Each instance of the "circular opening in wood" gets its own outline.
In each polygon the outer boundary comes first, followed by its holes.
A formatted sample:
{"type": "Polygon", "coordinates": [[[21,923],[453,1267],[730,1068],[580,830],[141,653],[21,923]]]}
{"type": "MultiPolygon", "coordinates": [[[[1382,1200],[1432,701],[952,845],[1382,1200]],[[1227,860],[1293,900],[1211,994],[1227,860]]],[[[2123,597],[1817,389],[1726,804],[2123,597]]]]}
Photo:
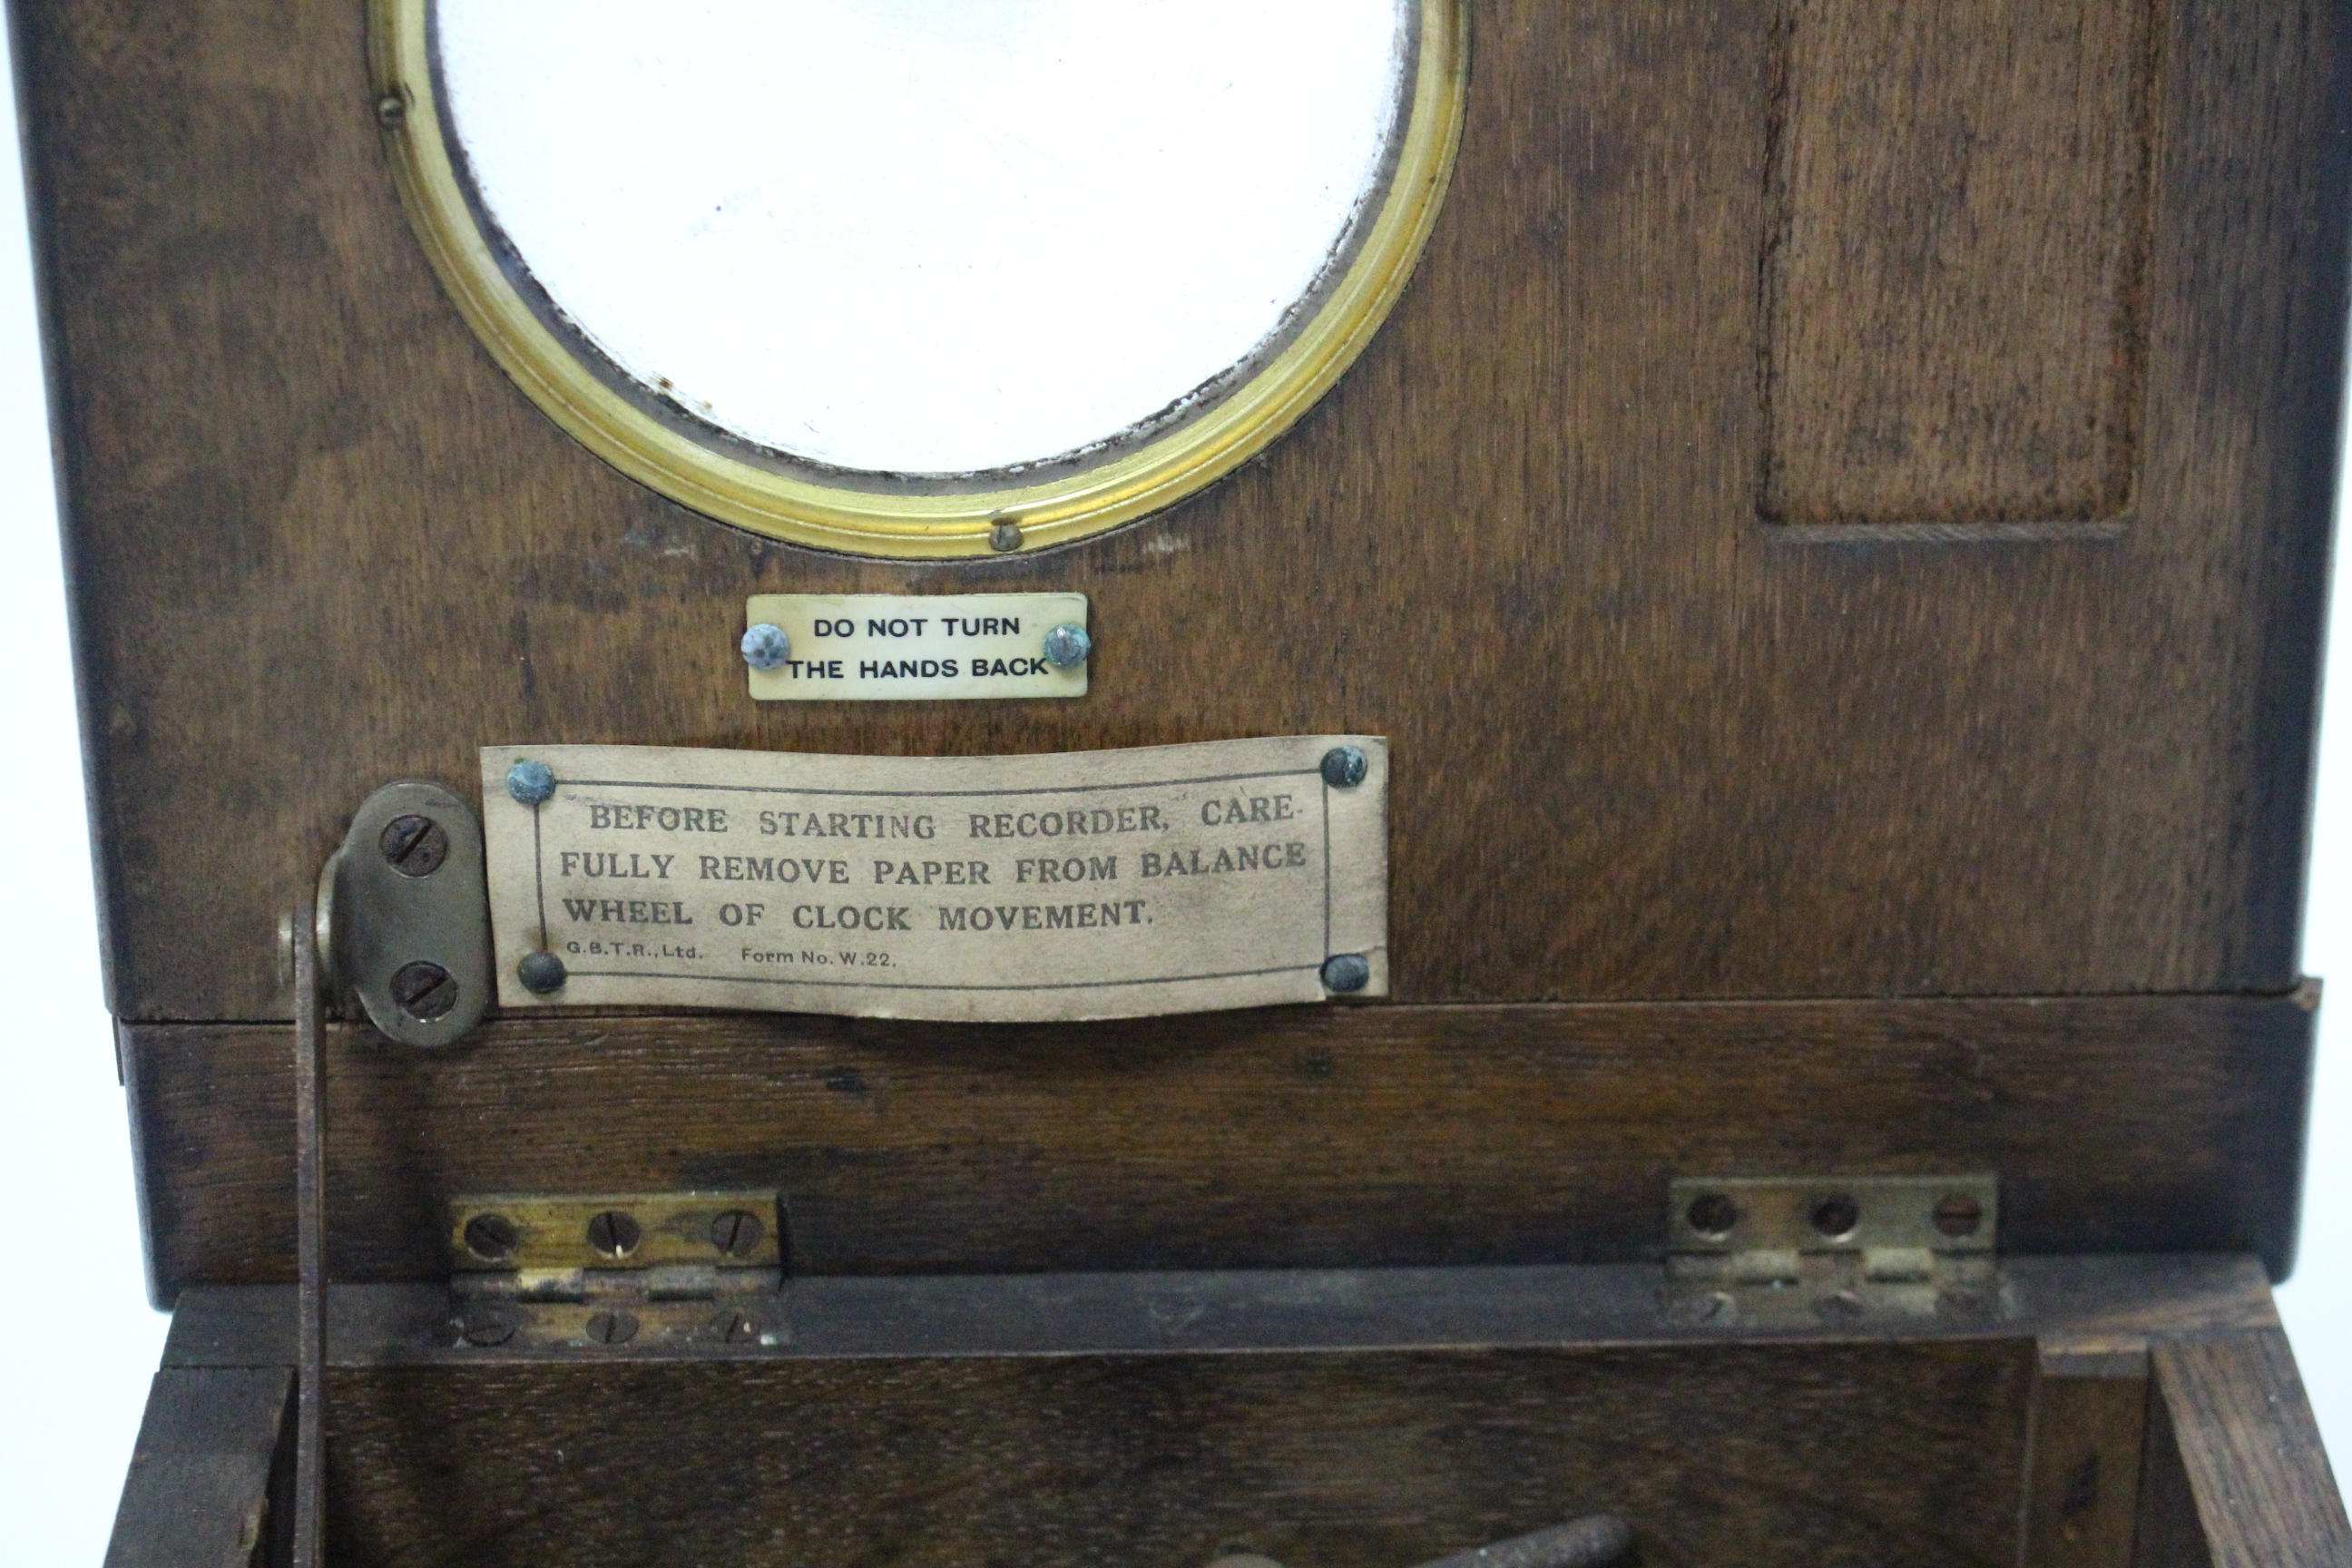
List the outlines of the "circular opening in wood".
{"type": "Polygon", "coordinates": [[[373,0],[379,105],[405,201],[453,300],[524,392],[593,451],[689,507],[779,537],[880,554],[984,554],[1007,521],[1029,547],[1077,537],[1170,504],[1264,447],[1329,388],[1394,304],[1433,224],[1459,133],[1464,75],[1461,0],[1202,0],[1180,7],[1106,7],[1087,0],[1002,0],[968,7],[835,6],[807,0],[696,0],[651,11],[617,0],[373,0]]]}

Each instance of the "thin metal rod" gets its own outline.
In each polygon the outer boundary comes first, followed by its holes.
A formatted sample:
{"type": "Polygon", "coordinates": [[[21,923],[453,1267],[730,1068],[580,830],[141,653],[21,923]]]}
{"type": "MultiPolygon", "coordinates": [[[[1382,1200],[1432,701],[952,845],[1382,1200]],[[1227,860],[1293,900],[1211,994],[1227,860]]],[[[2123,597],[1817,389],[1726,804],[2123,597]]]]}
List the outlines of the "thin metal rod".
{"type": "Polygon", "coordinates": [[[313,895],[306,891],[299,898],[294,915],[293,946],[296,1013],[294,1063],[299,1274],[297,1449],[293,1560],[296,1568],[322,1568],[324,1561],[324,1472],[325,1114],[318,952],[313,895]]]}

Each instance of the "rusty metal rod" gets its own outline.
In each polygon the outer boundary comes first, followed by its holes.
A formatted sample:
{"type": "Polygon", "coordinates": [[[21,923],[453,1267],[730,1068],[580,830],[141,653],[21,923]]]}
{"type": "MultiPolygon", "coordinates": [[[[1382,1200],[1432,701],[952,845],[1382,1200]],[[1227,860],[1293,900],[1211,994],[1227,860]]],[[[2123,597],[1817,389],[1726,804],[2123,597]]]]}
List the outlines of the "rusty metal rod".
{"type": "Polygon", "coordinates": [[[299,1276],[297,1434],[293,1557],[295,1568],[323,1568],[324,1556],[325,1162],[325,1112],[321,1048],[320,991],[313,894],[306,890],[298,898],[293,919],[293,966],[296,1018],[294,1060],[299,1276]]]}

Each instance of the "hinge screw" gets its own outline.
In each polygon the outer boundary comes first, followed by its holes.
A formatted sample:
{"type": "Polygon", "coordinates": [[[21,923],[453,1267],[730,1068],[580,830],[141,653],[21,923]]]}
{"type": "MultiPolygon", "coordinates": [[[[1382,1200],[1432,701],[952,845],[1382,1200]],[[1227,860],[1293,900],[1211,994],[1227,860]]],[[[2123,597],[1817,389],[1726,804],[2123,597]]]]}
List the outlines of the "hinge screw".
{"type": "Polygon", "coordinates": [[[487,1261],[499,1261],[510,1257],[518,1247],[520,1240],[519,1231],[513,1221],[503,1215],[485,1214],[473,1216],[464,1229],[464,1242],[468,1251],[487,1261]]]}
{"type": "Polygon", "coordinates": [[[518,1331],[515,1321],[501,1315],[482,1312],[468,1314],[460,1321],[458,1326],[459,1338],[467,1344],[486,1348],[503,1344],[510,1341],[518,1331]]]}
{"type": "Polygon", "coordinates": [[[449,847],[447,833],[434,819],[419,815],[405,815],[394,819],[380,835],[379,847],[385,860],[397,873],[415,879],[432,876],[446,861],[449,847]]]}
{"type": "Polygon", "coordinates": [[[617,1210],[606,1210],[592,1217],[587,1226],[587,1239],[593,1249],[607,1258],[619,1259],[626,1257],[636,1249],[641,1239],[641,1230],[637,1222],[627,1213],[617,1210]]]}
{"type": "Polygon", "coordinates": [[[1982,1204],[1968,1194],[1953,1194],[1940,1199],[1933,1211],[1933,1222],[1937,1230],[1947,1237],[1958,1238],[1974,1235],[1981,1226],[1983,1216],[1982,1204]]]}
{"type": "Polygon", "coordinates": [[[746,1257],[757,1250],[763,1235],[763,1227],[756,1215],[743,1210],[729,1210],[719,1215],[712,1223],[711,1235],[713,1243],[721,1253],[730,1257],[746,1257]]]}
{"type": "Polygon", "coordinates": [[[1823,1199],[1811,1209],[1810,1219],[1812,1227],[1824,1238],[1835,1240],[1853,1235],[1860,1224],[1859,1205],[1851,1196],[1840,1194],[1823,1199]]]}
{"type": "Polygon", "coordinates": [[[1711,1239],[1719,1240],[1728,1237],[1738,1225],[1741,1215],[1738,1205],[1728,1195],[1722,1194],[1706,1194],[1693,1199],[1685,1213],[1685,1219],[1694,1231],[1711,1239]]]}
{"type": "Polygon", "coordinates": [[[638,1321],[633,1314],[618,1310],[600,1312],[591,1317],[585,1326],[588,1338],[598,1343],[611,1345],[625,1343],[635,1337],[639,1328],[638,1321]]]}
{"type": "Polygon", "coordinates": [[[415,961],[401,967],[391,979],[390,995],[402,1013],[418,1023],[429,1023],[447,1016],[454,1009],[459,995],[459,984],[445,967],[428,961],[415,961]]]}
{"type": "Polygon", "coordinates": [[[1816,1313],[1825,1319],[1834,1321],[1852,1321],[1864,1315],[1865,1309],[1860,1296],[1852,1289],[1839,1289],[1820,1299],[1813,1304],[1816,1313]]]}
{"type": "Polygon", "coordinates": [[[991,528],[990,542],[992,549],[998,553],[1008,553],[1019,551],[1024,543],[1023,530],[1012,521],[999,521],[991,528]]]}
{"type": "Polygon", "coordinates": [[[733,1310],[720,1314],[713,1320],[712,1330],[726,1342],[731,1344],[748,1343],[757,1340],[762,1331],[762,1322],[755,1314],[740,1310],[733,1310]]]}
{"type": "Polygon", "coordinates": [[[1321,760],[1320,772],[1326,783],[1335,788],[1353,788],[1362,784],[1368,773],[1370,759],[1361,748],[1351,745],[1331,748],[1321,760]]]}
{"type": "Polygon", "coordinates": [[[407,111],[407,104],[404,96],[396,90],[381,95],[376,101],[375,110],[380,124],[388,129],[399,129],[404,122],[407,111]]]}

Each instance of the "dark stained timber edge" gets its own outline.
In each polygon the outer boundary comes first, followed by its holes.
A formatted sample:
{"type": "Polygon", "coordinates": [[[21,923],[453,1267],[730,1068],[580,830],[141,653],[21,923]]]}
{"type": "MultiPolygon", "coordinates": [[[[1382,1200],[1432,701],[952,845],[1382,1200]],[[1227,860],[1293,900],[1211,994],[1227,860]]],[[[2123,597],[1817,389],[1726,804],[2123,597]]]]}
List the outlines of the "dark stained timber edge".
{"type": "MultiPolygon", "coordinates": [[[[1996,1172],[2006,1253],[2254,1251],[2280,1276],[2292,1257],[2316,991],[2284,995],[1303,1009],[1098,1025],[987,1027],[732,1015],[499,1019],[448,1052],[413,1052],[351,1025],[330,1031],[333,1278],[351,1282],[444,1276],[440,1205],[467,1191],[566,1193],[772,1184],[785,1194],[793,1270],[806,1275],[1573,1264],[1656,1258],[1673,1175],[1996,1172]]],[[[292,1278],[292,1125],[286,1031],[270,1024],[125,1026],[153,1281],[164,1301],[190,1285],[268,1283],[292,1278]]]]}
{"type": "Polygon", "coordinates": [[[258,1560],[275,1512],[272,1482],[288,1422],[293,1374],[285,1365],[205,1367],[165,1366],[154,1378],[105,1561],[106,1568],[176,1568],[188,1564],[240,1564],[258,1560]]]}

